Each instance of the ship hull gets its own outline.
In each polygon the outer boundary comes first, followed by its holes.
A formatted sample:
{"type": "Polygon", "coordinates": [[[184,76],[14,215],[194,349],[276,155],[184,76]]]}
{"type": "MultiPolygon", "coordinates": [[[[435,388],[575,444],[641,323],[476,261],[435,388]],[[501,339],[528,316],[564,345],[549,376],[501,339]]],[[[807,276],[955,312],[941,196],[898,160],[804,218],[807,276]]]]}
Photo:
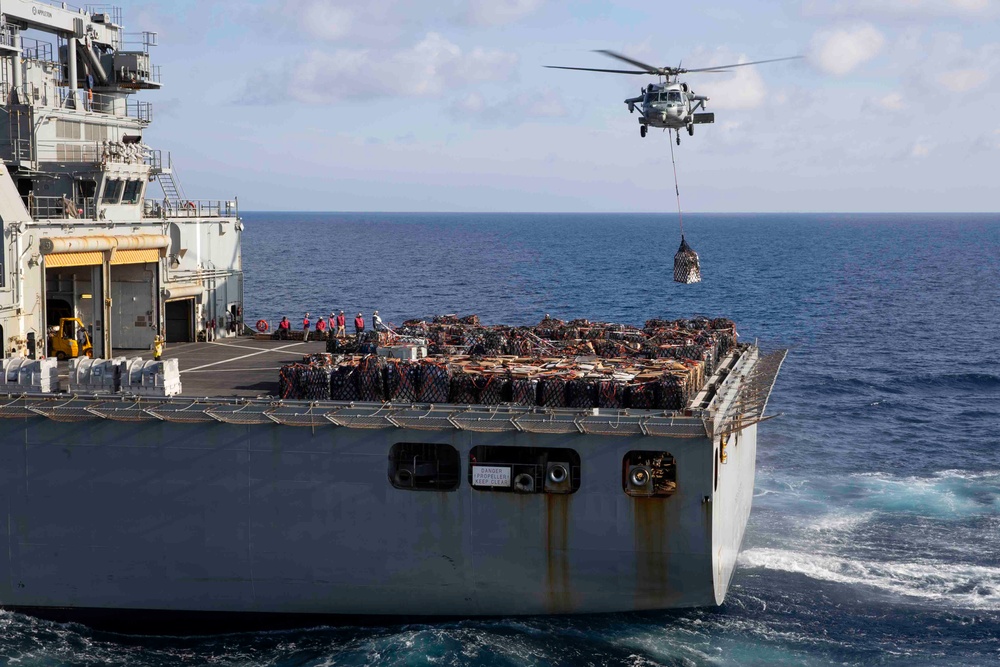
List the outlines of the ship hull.
{"type": "Polygon", "coordinates": [[[720,437],[656,438],[642,435],[609,437],[580,433],[481,433],[459,430],[374,429],[337,427],[293,428],[282,425],[91,420],[69,422],[33,417],[3,420],[0,441],[0,501],[6,509],[8,527],[0,541],[0,604],[7,608],[96,613],[125,610],[208,613],[424,617],[635,611],[721,604],[733,574],[752,499],[756,435],[754,424],[730,438],[723,457],[720,437]],[[473,446],[571,449],[580,455],[579,487],[575,492],[522,494],[473,488],[467,475],[473,446]],[[460,452],[463,476],[455,491],[398,489],[390,481],[389,450],[400,442],[448,444],[460,452]],[[635,450],[667,450],[676,460],[677,491],[668,497],[633,497],[623,490],[623,457],[635,450]]]}

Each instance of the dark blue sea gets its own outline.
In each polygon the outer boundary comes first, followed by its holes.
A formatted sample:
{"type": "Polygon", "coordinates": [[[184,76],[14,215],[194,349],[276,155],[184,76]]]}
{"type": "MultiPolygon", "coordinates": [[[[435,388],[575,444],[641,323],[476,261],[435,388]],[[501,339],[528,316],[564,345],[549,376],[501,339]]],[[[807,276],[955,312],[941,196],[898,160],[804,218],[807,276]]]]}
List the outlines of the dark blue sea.
{"type": "Polygon", "coordinates": [[[670,612],[299,630],[183,638],[127,637],[0,612],[0,661],[23,665],[485,665],[1000,665],[1000,215],[771,215],[686,215],[687,240],[701,255],[704,283],[683,286],[672,282],[672,257],[679,243],[676,217],[670,215],[254,213],[245,215],[246,319],[268,318],[377,310],[389,323],[438,313],[477,314],[487,323],[532,324],[544,316],[642,323],[647,317],[731,316],[743,337],[791,350],[768,407],[784,416],[761,425],[755,501],[739,566],[725,604],[719,608],[670,612]]]}

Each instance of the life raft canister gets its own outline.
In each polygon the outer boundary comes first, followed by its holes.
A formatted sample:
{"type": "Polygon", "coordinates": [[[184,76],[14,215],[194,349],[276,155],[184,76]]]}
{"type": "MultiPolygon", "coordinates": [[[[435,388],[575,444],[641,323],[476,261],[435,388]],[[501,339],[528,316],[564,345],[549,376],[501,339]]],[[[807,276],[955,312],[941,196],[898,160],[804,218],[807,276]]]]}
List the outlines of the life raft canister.
{"type": "Polygon", "coordinates": [[[266,320],[261,319],[256,322],[256,328],[259,332],[264,333],[268,332],[269,326],[266,320]]]}

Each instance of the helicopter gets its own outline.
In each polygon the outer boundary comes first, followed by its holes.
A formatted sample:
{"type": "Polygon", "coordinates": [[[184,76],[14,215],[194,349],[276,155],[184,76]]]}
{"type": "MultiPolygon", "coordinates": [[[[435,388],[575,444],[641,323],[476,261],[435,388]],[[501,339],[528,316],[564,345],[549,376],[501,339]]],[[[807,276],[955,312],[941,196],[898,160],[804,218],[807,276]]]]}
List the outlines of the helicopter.
{"type": "Polygon", "coordinates": [[[658,76],[660,80],[641,89],[641,95],[624,100],[631,114],[639,107],[640,136],[645,137],[649,126],[676,131],[676,142],[680,145],[680,131],[686,129],[690,136],[694,136],[694,125],[714,123],[714,113],[706,111],[707,96],[696,95],[687,83],[679,81],[679,75],[691,73],[727,73],[733,68],[801,58],[796,56],[710,67],[689,69],[681,67],[655,67],[610,50],[597,50],[597,52],[639,68],[638,70],[625,70],[556,66],[545,66],[549,68],[637,75],[650,74],[658,76]]]}

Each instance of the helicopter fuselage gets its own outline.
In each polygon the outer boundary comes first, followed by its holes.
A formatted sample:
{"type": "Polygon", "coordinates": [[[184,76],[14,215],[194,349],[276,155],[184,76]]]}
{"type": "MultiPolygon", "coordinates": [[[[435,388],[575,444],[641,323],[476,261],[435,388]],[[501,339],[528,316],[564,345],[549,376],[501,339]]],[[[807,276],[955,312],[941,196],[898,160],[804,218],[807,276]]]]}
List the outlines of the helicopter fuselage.
{"type": "Polygon", "coordinates": [[[636,108],[640,108],[640,135],[645,137],[650,126],[677,131],[676,140],[680,145],[680,129],[686,129],[690,135],[694,135],[694,124],[714,123],[714,114],[706,112],[698,113],[698,109],[704,109],[709,98],[695,95],[685,82],[678,80],[680,75],[705,72],[718,73],[728,72],[736,68],[802,58],[797,56],[696,68],[689,68],[665,66],[657,67],[628,56],[601,48],[597,52],[629,65],[634,69],[619,69],[546,65],[547,68],[632,75],[653,75],[659,77],[659,82],[642,89],[642,95],[624,100],[630,112],[634,113],[636,108]]]}
{"type": "Polygon", "coordinates": [[[631,113],[638,109],[641,134],[645,136],[648,127],[678,130],[687,129],[693,136],[693,125],[714,122],[714,113],[698,113],[699,109],[704,109],[709,97],[695,95],[685,82],[674,83],[652,83],[642,91],[642,95],[624,100],[631,113]]]}

